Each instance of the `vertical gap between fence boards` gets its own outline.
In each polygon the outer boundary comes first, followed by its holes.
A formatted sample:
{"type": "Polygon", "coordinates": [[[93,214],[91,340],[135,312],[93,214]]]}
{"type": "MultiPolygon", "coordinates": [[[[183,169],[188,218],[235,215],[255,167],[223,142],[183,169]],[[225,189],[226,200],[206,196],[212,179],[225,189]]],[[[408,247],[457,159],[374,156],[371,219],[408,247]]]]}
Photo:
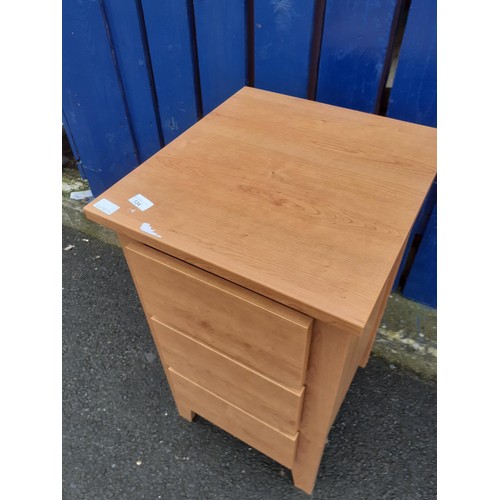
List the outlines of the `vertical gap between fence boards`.
{"type": "Polygon", "coordinates": [[[80,161],[80,157],[77,145],[75,141],[67,119],[64,110],[62,111],[63,119],[63,124],[64,130],[68,138],[72,151],[74,157],[76,161],[80,161]]]}
{"type": "Polygon", "coordinates": [[[316,100],[317,87],[319,68],[320,57],[323,34],[326,5],[326,0],[316,0],[315,2],[313,20],[309,70],[307,98],[310,100],[316,100]]]}
{"type": "Polygon", "coordinates": [[[195,17],[194,0],[187,0],[187,12],[191,45],[193,74],[195,97],[198,121],[203,117],[203,105],[201,87],[201,83],[199,65],[198,48],[197,41],[195,17]]]}
{"type": "Polygon", "coordinates": [[[87,176],[85,170],[85,166],[81,160],[77,145],[74,139],[69,123],[65,114],[64,109],[62,110],[64,130],[68,138],[77,167],[81,178],[87,181],[87,176]]]}
{"type": "Polygon", "coordinates": [[[136,135],[131,118],[130,112],[123,83],[122,77],[118,63],[109,26],[107,10],[104,4],[104,0],[99,0],[99,4],[107,37],[110,48],[112,58],[114,67],[117,77],[118,84],[124,106],[125,113],[129,128],[132,144],[134,148],[135,157],[137,164],[141,163],[136,135]]]}
{"type": "Polygon", "coordinates": [[[416,234],[413,241],[409,242],[410,247],[408,253],[404,266],[400,276],[399,283],[395,284],[400,292],[403,290],[405,286],[414,261],[423,238],[423,234],[416,234]]]}
{"type": "Polygon", "coordinates": [[[245,15],[246,21],[245,26],[246,34],[245,32],[246,48],[246,86],[255,87],[255,69],[254,71],[255,56],[254,52],[255,48],[255,36],[254,32],[255,26],[254,0],[245,0],[245,15]]]}
{"type": "Polygon", "coordinates": [[[161,148],[165,147],[165,143],[159,109],[159,104],[151,58],[149,42],[146,27],[144,14],[142,0],[135,0],[139,23],[140,34],[144,50],[145,62],[151,94],[155,118],[157,130],[161,148]]]}
{"type": "Polygon", "coordinates": [[[385,116],[387,111],[392,85],[390,81],[394,77],[399,59],[400,50],[403,38],[409,11],[411,0],[397,0],[388,44],[382,72],[379,85],[374,112],[374,114],[385,116]]]}

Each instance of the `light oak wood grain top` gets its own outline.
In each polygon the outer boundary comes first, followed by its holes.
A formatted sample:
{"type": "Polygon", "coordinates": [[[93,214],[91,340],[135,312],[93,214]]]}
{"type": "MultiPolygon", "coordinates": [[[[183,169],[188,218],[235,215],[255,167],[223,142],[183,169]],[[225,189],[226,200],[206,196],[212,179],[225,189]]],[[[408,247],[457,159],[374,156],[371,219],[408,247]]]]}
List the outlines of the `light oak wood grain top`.
{"type": "Polygon", "coordinates": [[[85,212],[88,218],[323,321],[338,323],[358,335],[365,325],[436,174],[436,129],[255,89],[245,87],[87,206],[85,212]],[[155,204],[143,212],[127,200],[139,193],[155,204]],[[109,216],[94,206],[102,197],[121,207],[109,216]],[[145,222],[158,236],[140,230],[145,222]]]}

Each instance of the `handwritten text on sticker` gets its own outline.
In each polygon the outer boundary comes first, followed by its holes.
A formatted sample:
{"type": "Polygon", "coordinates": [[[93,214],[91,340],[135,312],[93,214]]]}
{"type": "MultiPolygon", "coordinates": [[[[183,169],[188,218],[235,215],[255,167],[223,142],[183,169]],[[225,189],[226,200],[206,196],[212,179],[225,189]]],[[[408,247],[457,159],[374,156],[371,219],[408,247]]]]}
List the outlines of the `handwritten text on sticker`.
{"type": "Polygon", "coordinates": [[[148,209],[155,204],[142,195],[138,194],[127,200],[131,203],[137,207],[142,211],[144,211],[148,209]]]}

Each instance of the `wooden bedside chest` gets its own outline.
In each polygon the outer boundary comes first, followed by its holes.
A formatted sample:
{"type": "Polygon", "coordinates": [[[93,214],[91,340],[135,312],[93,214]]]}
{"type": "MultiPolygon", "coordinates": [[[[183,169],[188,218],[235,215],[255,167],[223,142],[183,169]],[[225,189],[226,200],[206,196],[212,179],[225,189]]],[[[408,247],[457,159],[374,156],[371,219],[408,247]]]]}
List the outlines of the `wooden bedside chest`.
{"type": "Polygon", "coordinates": [[[313,489],[328,433],[358,366],[365,367],[410,230],[436,173],[436,129],[245,87],[84,208],[88,218],[117,231],[180,414],[190,420],[197,413],[292,470],[295,485],[310,494],[313,489]]]}

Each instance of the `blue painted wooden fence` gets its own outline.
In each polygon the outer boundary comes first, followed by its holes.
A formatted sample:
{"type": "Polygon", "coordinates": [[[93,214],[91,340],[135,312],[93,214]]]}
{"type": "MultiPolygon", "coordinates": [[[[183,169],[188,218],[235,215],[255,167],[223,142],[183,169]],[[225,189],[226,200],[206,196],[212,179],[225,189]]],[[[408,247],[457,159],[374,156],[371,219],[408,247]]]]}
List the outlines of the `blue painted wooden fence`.
{"type": "MultiPolygon", "coordinates": [[[[94,194],[98,195],[196,122],[240,88],[246,85],[396,118],[429,126],[436,127],[436,0],[225,0],[64,0],[63,5],[63,122],[82,176],[87,179],[94,194]],[[387,86],[389,71],[402,36],[393,89],[387,86]]],[[[434,184],[416,222],[394,287],[410,298],[436,307],[436,188],[434,184]]]]}
{"type": "MultiPolygon", "coordinates": [[[[437,123],[436,101],[437,61],[436,32],[437,15],[436,0],[413,0],[411,3],[396,74],[388,105],[387,116],[398,119],[435,127],[437,123]]],[[[436,217],[437,189],[435,184],[430,192],[415,224],[409,242],[409,248],[416,248],[417,252],[406,280],[402,282],[396,281],[396,286],[401,286],[403,295],[433,307],[437,307],[437,268],[436,261],[437,221],[436,217]],[[420,245],[416,245],[421,240],[420,245]]],[[[408,250],[401,268],[408,268],[406,261],[408,250]]]]}

